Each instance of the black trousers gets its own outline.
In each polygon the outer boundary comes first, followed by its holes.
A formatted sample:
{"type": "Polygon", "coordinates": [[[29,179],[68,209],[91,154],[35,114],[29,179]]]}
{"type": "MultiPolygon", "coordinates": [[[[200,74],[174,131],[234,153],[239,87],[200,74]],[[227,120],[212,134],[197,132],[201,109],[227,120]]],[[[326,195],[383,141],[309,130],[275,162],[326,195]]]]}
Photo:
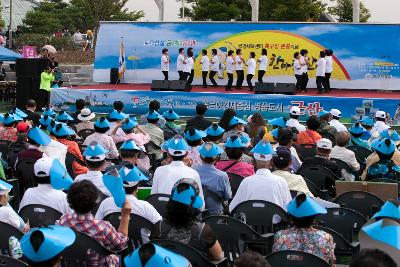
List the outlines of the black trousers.
{"type": "Polygon", "coordinates": [[[228,77],[228,84],[226,85],[226,89],[229,90],[232,88],[233,80],[233,73],[227,73],[228,77]]]}
{"type": "Polygon", "coordinates": [[[247,82],[248,85],[250,90],[253,91],[252,77],[253,79],[254,75],[250,74],[247,74],[246,78],[247,82]]]}
{"type": "Polygon", "coordinates": [[[188,79],[188,85],[191,85],[193,81],[194,77],[194,69],[192,69],[188,79]]]}
{"type": "Polygon", "coordinates": [[[168,71],[162,71],[162,72],[164,76],[164,80],[168,80],[168,71]]]}
{"type": "Polygon", "coordinates": [[[323,85],[325,88],[325,77],[321,76],[317,76],[316,79],[316,81],[318,92],[322,93],[324,92],[323,85]]]}
{"type": "Polygon", "coordinates": [[[202,71],[202,77],[203,83],[203,87],[207,87],[207,81],[208,71],[202,71]]]}
{"type": "Polygon", "coordinates": [[[303,81],[302,78],[303,80],[303,76],[301,75],[295,75],[296,79],[296,90],[299,92],[301,89],[303,81]]]}
{"type": "Polygon", "coordinates": [[[303,73],[302,76],[302,83],[301,90],[307,91],[307,87],[309,79],[308,77],[308,73],[303,73]]]}
{"type": "Polygon", "coordinates": [[[325,88],[327,92],[330,92],[331,91],[330,82],[331,73],[325,73],[325,80],[326,88],[325,88]]]}
{"type": "Polygon", "coordinates": [[[178,71],[179,76],[179,80],[184,80],[183,77],[184,72],[182,71],[178,71]]]}
{"type": "Polygon", "coordinates": [[[187,81],[188,79],[189,76],[190,78],[190,73],[186,72],[183,72],[182,79],[182,80],[187,81]]]}
{"type": "Polygon", "coordinates": [[[237,77],[236,88],[238,89],[242,86],[244,79],[244,71],[242,70],[236,70],[237,77]]]}
{"type": "Polygon", "coordinates": [[[262,70],[258,70],[258,81],[259,83],[263,83],[263,76],[264,76],[266,71],[262,70]]]}
{"type": "Polygon", "coordinates": [[[214,86],[218,86],[218,85],[215,80],[214,77],[217,73],[217,71],[210,71],[209,78],[211,82],[214,86]]]}

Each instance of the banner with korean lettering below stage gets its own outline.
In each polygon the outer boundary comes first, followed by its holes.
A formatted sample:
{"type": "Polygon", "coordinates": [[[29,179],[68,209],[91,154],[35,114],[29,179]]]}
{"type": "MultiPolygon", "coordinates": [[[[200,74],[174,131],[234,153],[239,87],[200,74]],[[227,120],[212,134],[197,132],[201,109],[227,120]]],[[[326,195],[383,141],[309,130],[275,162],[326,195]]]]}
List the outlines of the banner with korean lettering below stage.
{"type": "Polygon", "coordinates": [[[331,84],[333,88],[344,89],[365,89],[400,90],[400,54],[397,50],[400,43],[400,24],[354,24],[332,23],[248,23],[234,22],[218,23],[208,22],[174,23],[118,22],[103,22],[100,27],[96,45],[96,52],[94,66],[94,80],[98,82],[110,82],[110,68],[118,68],[119,64],[120,47],[121,37],[125,45],[126,63],[126,70],[121,82],[132,83],[151,83],[151,81],[164,78],[160,68],[161,59],[161,50],[165,48],[169,50],[170,65],[169,80],[178,79],[176,68],[179,47],[186,48],[193,47],[195,56],[195,78],[193,84],[197,85],[201,84],[201,50],[206,49],[210,58],[213,47],[217,49],[220,62],[217,83],[224,86],[227,81],[225,62],[229,50],[242,49],[245,60],[249,58],[250,52],[254,51],[258,59],[261,54],[261,49],[267,49],[269,63],[264,82],[295,82],[293,71],[294,52],[305,49],[309,51],[310,64],[308,73],[310,78],[309,87],[315,87],[316,64],[321,50],[330,49],[334,51],[333,69],[331,84]]]}
{"type": "MultiPolygon", "coordinates": [[[[289,109],[293,106],[298,106],[302,113],[301,120],[305,120],[308,116],[317,114],[320,110],[329,110],[333,108],[339,108],[342,113],[342,118],[343,122],[353,122],[369,116],[372,117],[375,112],[379,110],[384,110],[389,113],[391,118],[400,119],[399,99],[355,98],[320,96],[316,97],[312,96],[247,94],[237,94],[182,92],[131,91],[129,90],[93,90],[58,88],[52,90],[51,97],[51,104],[58,108],[71,112],[75,112],[75,103],[76,99],[84,99],[92,111],[98,113],[110,113],[113,109],[113,102],[117,100],[123,101],[125,105],[125,112],[131,114],[146,114],[148,111],[148,103],[154,99],[159,101],[161,105],[161,113],[172,108],[181,116],[193,116],[195,113],[195,108],[198,103],[205,103],[209,109],[206,115],[209,117],[220,117],[226,108],[232,108],[236,110],[239,115],[244,118],[256,112],[260,112],[267,119],[283,116],[289,118],[289,109]]],[[[394,124],[399,124],[398,121],[393,121],[394,124]]]]}

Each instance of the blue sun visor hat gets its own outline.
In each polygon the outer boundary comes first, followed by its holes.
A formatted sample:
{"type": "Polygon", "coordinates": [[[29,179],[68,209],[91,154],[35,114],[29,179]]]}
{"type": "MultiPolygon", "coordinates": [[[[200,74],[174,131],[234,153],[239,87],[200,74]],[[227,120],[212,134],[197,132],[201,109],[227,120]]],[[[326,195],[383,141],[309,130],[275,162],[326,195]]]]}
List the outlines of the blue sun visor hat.
{"type": "Polygon", "coordinates": [[[122,120],[128,117],[128,115],[122,112],[118,112],[118,111],[114,109],[110,114],[109,117],[111,119],[118,120],[122,120]]]}
{"type": "Polygon", "coordinates": [[[51,117],[57,114],[56,113],[53,109],[52,109],[48,107],[44,109],[43,110],[42,116],[47,115],[51,117]]]}
{"type": "Polygon", "coordinates": [[[1,179],[0,180],[0,195],[4,195],[9,193],[13,187],[12,185],[8,183],[1,179]]]}
{"type": "Polygon", "coordinates": [[[132,187],[137,185],[141,181],[147,181],[148,179],[135,165],[131,164],[126,164],[120,168],[119,173],[123,181],[123,186],[126,187],[132,187]]]}
{"type": "Polygon", "coordinates": [[[108,151],[102,146],[101,145],[94,142],[87,147],[83,154],[86,160],[93,162],[98,162],[104,160],[108,151]]]}
{"type": "Polygon", "coordinates": [[[317,115],[318,115],[318,118],[320,118],[326,115],[330,114],[331,113],[325,110],[321,110],[323,111],[319,111],[317,115]]]}
{"type": "Polygon", "coordinates": [[[182,156],[186,154],[191,148],[190,147],[184,139],[180,135],[176,135],[167,142],[165,146],[166,146],[168,153],[173,156],[182,156]]]}
{"type": "Polygon", "coordinates": [[[134,119],[131,118],[126,120],[122,123],[121,128],[123,130],[131,130],[135,128],[138,124],[138,122],[134,119]]]}
{"type": "Polygon", "coordinates": [[[43,131],[37,127],[36,126],[32,128],[31,128],[28,133],[27,136],[28,138],[33,140],[35,142],[40,145],[46,146],[50,144],[51,140],[50,136],[48,135],[43,131]]]}
{"type": "Polygon", "coordinates": [[[396,148],[395,145],[393,141],[387,138],[384,138],[384,139],[377,141],[371,143],[371,147],[378,152],[382,153],[383,154],[388,155],[393,154],[396,148]]]}
{"type": "Polygon", "coordinates": [[[395,142],[399,141],[400,139],[400,137],[397,131],[393,129],[387,129],[385,130],[380,132],[380,137],[383,138],[388,138],[395,142]]]}
{"type": "Polygon", "coordinates": [[[64,111],[61,111],[56,115],[55,120],[58,121],[64,121],[62,122],[71,121],[75,120],[68,114],[68,113],[64,111]]]}
{"type": "Polygon", "coordinates": [[[152,243],[148,243],[143,245],[124,258],[124,262],[127,267],[186,267],[190,266],[190,262],[182,256],[168,250],[162,247],[152,243]],[[142,260],[140,256],[142,250],[150,250],[155,252],[146,263],[145,265],[142,264],[142,260]],[[153,248],[148,248],[151,246],[153,248]]]}
{"type": "Polygon", "coordinates": [[[239,136],[233,135],[235,136],[230,136],[227,140],[225,144],[225,147],[234,148],[245,148],[246,146],[246,145],[239,136]]]}
{"type": "Polygon", "coordinates": [[[223,153],[223,149],[221,147],[214,143],[210,142],[205,142],[207,143],[203,143],[198,150],[202,158],[215,158],[219,155],[223,153]]]}
{"type": "Polygon", "coordinates": [[[111,194],[117,207],[122,208],[126,199],[126,194],[124,189],[123,182],[122,178],[116,168],[112,168],[112,169],[103,175],[102,179],[104,184],[111,194]]]}
{"type": "Polygon", "coordinates": [[[394,203],[390,201],[388,201],[381,207],[380,211],[375,214],[372,218],[377,219],[385,218],[389,218],[393,219],[400,220],[400,206],[398,206],[394,203]]]}
{"type": "Polygon", "coordinates": [[[180,117],[176,112],[171,109],[163,113],[164,118],[168,120],[175,120],[180,118],[180,117]]]}
{"type": "Polygon", "coordinates": [[[246,125],[247,123],[247,122],[235,116],[230,120],[229,125],[230,127],[240,124],[246,125]]]}
{"type": "Polygon", "coordinates": [[[18,121],[20,121],[23,119],[18,116],[14,114],[9,114],[7,113],[3,115],[2,123],[6,125],[14,123],[18,121]]]}
{"type": "Polygon", "coordinates": [[[45,127],[49,126],[52,121],[53,121],[55,120],[48,115],[45,115],[41,117],[39,121],[40,125],[41,125],[45,127]]]}
{"type": "Polygon", "coordinates": [[[108,120],[104,117],[100,117],[95,123],[95,126],[101,129],[108,128],[110,127],[110,124],[108,120]]]}
{"type": "Polygon", "coordinates": [[[206,137],[206,133],[203,131],[192,128],[191,128],[184,133],[184,137],[189,141],[196,141],[201,139],[205,137],[206,137]]]}
{"type": "Polygon", "coordinates": [[[28,116],[27,114],[18,108],[15,108],[14,112],[13,113],[22,118],[27,118],[28,116]]]}
{"type": "Polygon", "coordinates": [[[70,127],[63,123],[56,123],[53,128],[52,131],[53,135],[57,136],[58,137],[69,136],[77,134],[75,132],[75,131],[70,128],[70,127]]]}
{"type": "Polygon", "coordinates": [[[280,128],[276,128],[272,130],[271,133],[273,137],[277,139],[279,136],[279,132],[280,128]]]}
{"type": "Polygon", "coordinates": [[[348,130],[351,134],[358,135],[362,134],[362,133],[366,132],[366,129],[359,124],[361,123],[355,123],[355,124],[351,126],[348,130]]]}
{"type": "Polygon", "coordinates": [[[61,253],[75,242],[76,236],[73,230],[67,227],[54,225],[47,226],[49,227],[33,228],[21,238],[20,243],[23,255],[33,262],[43,262],[55,257],[61,253]],[[42,241],[38,247],[37,247],[31,243],[37,243],[36,240],[42,241]]]}
{"type": "Polygon", "coordinates": [[[136,150],[140,151],[141,150],[136,144],[133,140],[128,140],[126,141],[121,145],[120,150],[136,150]]]}
{"type": "Polygon", "coordinates": [[[273,149],[269,141],[265,140],[260,140],[258,143],[251,151],[253,153],[253,157],[257,160],[262,161],[267,161],[271,160],[274,155],[276,155],[276,153],[273,149]]]}
{"type": "Polygon", "coordinates": [[[213,124],[209,127],[207,128],[205,132],[207,135],[215,137],[218,136],[222,135],[225,131],[223,128],[218,125],[218,124],[215,123],[213,124]]]}
{"type": "Polygon", "coordinates": [[[48,157],[44,157],[36,161],[34,165],[34,173],[37,178],[44,177],[50,177],[50,182],[53,188],[57,190],[68,190],[72,184],[73,180],[65,168],[58,159],[53,159],[48,157]]]}
{"type": "Polygon", "coordinates": [[[327,212],[326,208],[323,207],[310,197],[304,194],[300,194],[289,203],[287,209],[289,214],[294,217],[299,218],[314,216],[318,214],[326,214],[327,212]],[[301,198],[305,198],[305,200],[298,205],[297,203],[301,198]]]}
{"type": "Polygon", "coordinates": [[[371,238],[400,250],[400,225],[394,221],[385,219],[383,219],[368,225],[362,228],[361,231],[371,238]]]}
{"type": "Polygon", "coordinates": [[[149,120],[156,120],[160,119],[160,114],[156,111],[150,111],[146,114],[146,118],[149,120]]]}
{"type": "Polygon", "coordinates": [[[372,118],[366,117],[368,118],[363,118],[365,119],[361,120],[361,124],[364,125],[371,127],[375,126],[374,125],[374,120],[372,118]]]}
{"type": "Polygon", "coordinates": [[[275,118],[271,120],[268,121],[268,125],[269,124],[273,126],[276,126],[280,128],[282,128],[286,127],[286,120],[282,117],[278,117],[280,118],[275,118]]]}
{"type": "Polygon", "coordinates": [[[204,203],[203,199],[199,196],[200,192],[198,184],[193,180],[188,178],[184,178],[177,181],[174,186],[171,193],[171,200],[184,204],[193,208],[198,209],[202,208],[202,207],[204,203]],[[181,192],[178,188],[180,189],[184,188],[181,192]]]}

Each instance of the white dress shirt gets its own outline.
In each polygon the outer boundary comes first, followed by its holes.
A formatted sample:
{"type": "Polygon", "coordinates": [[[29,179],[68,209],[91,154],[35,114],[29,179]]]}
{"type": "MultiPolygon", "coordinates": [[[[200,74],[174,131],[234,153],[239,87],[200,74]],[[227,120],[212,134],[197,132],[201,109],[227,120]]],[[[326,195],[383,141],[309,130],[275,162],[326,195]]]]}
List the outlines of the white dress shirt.
{"type": "Polygon", "coordinates": [[[240,185],[237,192],[229,206],[230,213],[236,206],[245,201],[252,200],[262,200],[274,203],[282,208],[286,211],[288,205],[291,200],[291,196],[288,185],[284,178],[273,174],[271,172],[269,169],[260,169],[256,171],[256,174],[248,177],[243,180],[240,185]]]}
{"type": "Polygon", "coordinates": [[[337,132],[348,131],[347,129],[342,123],[335,119],[333,119],[329,122],[330,126],[334,127],[337,131],[337,132]]]}
{"type": "Polygon", "coordinates": [[[293,174],[291,172],[287,171],[279,170],[275,170],[272,174],[279,176],[285,179],[288,185],[289,189],[289,190],[296,191],[303,193],[309,196],[313,197],[313,195],[310,191],[304,179],[301,175],[293,174]]]}
{"type": "Polygon", "coordinates": [[[31,204],[36,204],[45,205],[49,207],[53,208],[59,211],[64,214],[72,213],[73,212],[69,205],[67,201],[67,195],[63,191],[54,189],[50,184],[40,184],[36,187],[27,189],[23,196],[19,207],[19,211],[24,207],[31,204]]]}
{"type": "Polygon", "coordinates": [[[333,61],[332,56],[327,56],[325,57],[326,63],[326,68],[325,72],[328,73],[332,73],[333,71],[333,61]]]}
{"type": "Polygon", "coordinates": [[[185,60],[186,64],[184,64],[183,69],[184,72],[187,73],[191,73],[192,68],[194,65],[194,63],[193,58],[189,57],[185,60]]]}
{"type": "Polygon", "coordinates": [[[51,143],[46,146],[41,146],[39,147],[39,151],[43,152],[45,154],[49,157],[53,159],[58,159],[63,166],[65,167],[65,161],[68,148],[67,146],[55,140],[51,139],[51,143]]]}
{"type": "Polygon", "coordinates": [[[83,145],[88,146],[94,142],[95,142],[100,145],[108,151],[106,155],[108,159],[109,158],[117,158],[119,155],[118,151],[112,137],[105,134],[98,133],[96,132],[86,138],[83,144],[83,145]]]}
{"type": "Polygon", "coordinates": [[[208,72],[210,67],[210,61],[208,56],[207,55],[203,55],[200,61],[200,63],[202,67],[201,66],[202,70],[203,71],[208,72]]]}
{"type": "Polygon", "coordinates": [[[204,201],[204,197],[200,177],[198,173],[193,169],[187,166],[181,161],[172,161],[169,165],[161,166],[157,168],[153,176],[153,183],[151,191],[151,194],[160,194],[158,193],[167,194],[171,194],[172,189],[177,181],[183,178],[188,178],[194,180],[198,184],[200,191],[200,195],[204,201]]]}
{"type": "Polygon", "coordinates": [[[297,58],[296,60],[295,58],[293,66],[294,70],[294,74],[297,75],[302,75],[302,68],[300,64],[300,62],[297,58]]]}
{"type": "Polygon", "coordinates": [[[302,75],[303,73],[307,73],[308,71],[308,65],[307,65],[305,60],[307,59],[303,56],[301,56],[299,60],[300,64],[306,64],[302,66],[301,67],[301,71],[302,75]]]}
{"type": "Polygon", "coordinates": [[[256,63],[255,59],[253,58],[251,58],[246,62],[247,66],[248,69],[247,74],[255,75],[256,63]]]}
{"type": "Polygon", "coordinates": [[[386,123],[382,121],[376,121],[373,128],[371,129],[371,133],[372,135],[377,132],[380,132],[386,130],[390,128],[390,126],[386,125],[386,123]]]}
{"type": "Polygon", "coordinates": [[[164,71],[169,71],[169,61],[168,56],[164,55],[162,55],[161,58],[161,70],[164,71]]]}
{"type": "Polygon", "coordinates": [[[185,59],[184,55],[180,54],[179,53],[177,60],[177,71],[183,71],[183,69],[184,63],[183,63],[185,59]]]}
{"type": "Polygon", "coordinates": [[[286,123],[286,126],[289,127],[296,128],[299,132],[306,131],[306,127],[299,122],[298,119],[291,118],[290,117],[286,123]]]}
{"type": "Polygon", "coordinates": [[[239,58],[241,57],[237,55],[235,58],[236,66],[236,70],[243,70],[243,62],[241,58],[239,58]]]}
{"type": "Polygon", "coordinates": [[[215,71],[217,72],[219,71],[219,67],[220,61],[218,55],[214,55],[212,58],[211,67],[211,71],[215,71]]]}
{"type": "Polygon", "coordinates": [[[268,70],[267,69],[268,63],[268,57],[266,55],[262,55],[259,59],[259,70],[264,71],[268,70]]]}
{"type": "Polygon", "coordinates": [[[360,168],[360,164],[358,163],[354,152],[344,147],[336,146],[332,149],[330,156],[330,158],[334,159],[338,159],[343,161],[349,164],[353,170],[354,171],[358,171],[360,168]]]}
{"type": "Polygon", "coordinates": [[[234,72],[234,66],[235,60],[231,57],[227,57],[226,62],[226,69],[227,73],[233,74],[234,72]]]}
{"type": "Polygon", "coordinates": [[[324,58],[320,58],[317,62],[316,76],[319,77],[325,77],[326,67],[326,62],[324,58]]]}
{"type": "Polygon", "coordinates": [[[19,215],[14,211],[10,205],[6,205],[8,206],[0,206],[0,221],[8,224],[11,225],[16,228],[21,230],[24,226],[23,221],[21,223],[21,219],[19,215]]]}
{"type": "Polygon", "coordinates": [[[74,181],[74,183],[77,182],[85,180],[89,180],[90,181],[104,194],[109,197],[111,196],[111,194],[104,184],[102,179],[103,175],[101,171],[91,171],[89,170],[86,174],[82,174],[77,176],[74,181]]]}

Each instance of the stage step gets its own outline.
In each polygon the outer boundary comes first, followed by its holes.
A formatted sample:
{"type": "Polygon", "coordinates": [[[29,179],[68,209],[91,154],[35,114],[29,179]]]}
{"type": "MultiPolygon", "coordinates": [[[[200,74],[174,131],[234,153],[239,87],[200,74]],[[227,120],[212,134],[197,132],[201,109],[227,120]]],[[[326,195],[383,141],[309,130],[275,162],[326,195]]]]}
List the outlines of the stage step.
{"type": "Polygon", "coordinates": [[[66,83],[65,84],[66,87],[73,85],[73,86],[78,85],[90,85],[94,84],[93,79],[92,81],[93,73],[93,65],[60,65],[60,69],[61,69],[63,73],[63,77],[66,83]]]}

